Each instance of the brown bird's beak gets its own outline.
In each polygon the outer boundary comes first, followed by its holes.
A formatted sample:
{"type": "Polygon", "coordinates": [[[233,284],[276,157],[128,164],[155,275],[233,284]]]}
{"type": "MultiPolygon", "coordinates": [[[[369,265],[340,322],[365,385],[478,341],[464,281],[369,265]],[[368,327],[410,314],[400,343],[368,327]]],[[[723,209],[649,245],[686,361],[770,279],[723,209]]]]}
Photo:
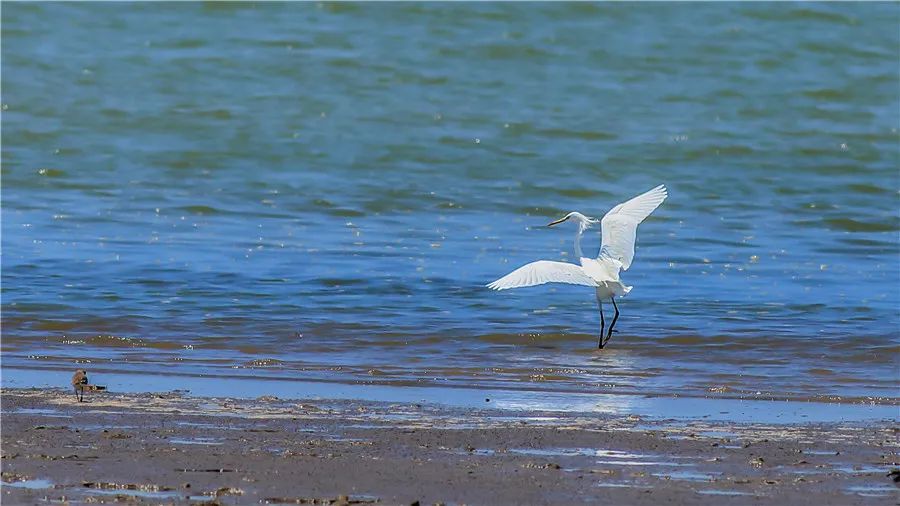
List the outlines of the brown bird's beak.
{"type": "Polygon", "coordinates": [[[567,220],[568,218],[568,216],[567,216],[552,222],[547,225],[547,227],[551,227],[558,224],[563,222],[567,220]]]}

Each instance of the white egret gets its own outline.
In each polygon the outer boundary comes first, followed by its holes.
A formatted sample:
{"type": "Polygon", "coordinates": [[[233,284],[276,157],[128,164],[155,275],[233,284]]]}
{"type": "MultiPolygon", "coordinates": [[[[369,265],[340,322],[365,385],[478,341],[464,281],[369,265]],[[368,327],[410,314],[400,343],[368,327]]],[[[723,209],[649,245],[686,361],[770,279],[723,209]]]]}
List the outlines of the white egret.
{"type": "Polygon", "coordinates": [[[633,287],[624,285],[620,279],[619,272],[629,268],[633,261],[637,227],[668,197],[665,185],[660,185],[647,192],[614,207],[600,221],[577,212],[570,212],[566,216],[547,225],[553,226],[571,219],[579,225],[574,244],[575,253],[579,259],[580,265],[570,263],[542,260],[527,264],[486,286],[495,290],[526,287],[550,283],[565,283],[595,287],[600,312],[601,326],[598,346],[601,350],[611,338],[619,313],[615,300],[615,296],[623,296],[629,293],[633,287]],[[583,232],[598,222],[601,224],[602,241],[597,259],[585,257],[580,245],[583,232]],[[615,310],[615,315],[604,340],[605,319],[603,315],[602,300],[610,298],[615,310]]]}

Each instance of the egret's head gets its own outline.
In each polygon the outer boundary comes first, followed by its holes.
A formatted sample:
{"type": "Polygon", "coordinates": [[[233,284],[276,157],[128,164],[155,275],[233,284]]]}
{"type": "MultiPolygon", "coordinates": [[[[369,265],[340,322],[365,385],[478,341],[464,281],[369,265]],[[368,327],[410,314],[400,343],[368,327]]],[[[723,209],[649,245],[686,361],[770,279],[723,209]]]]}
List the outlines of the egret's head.
{"type": "Polygon", "coordinates": [[[599,223],[599,220],[584,215],[578,212],[570,212],[564,217],[552,222],[547,225],[549,227],[571,220],[576,222],[582,230],[588,228],[594,224],[599,223]]]}

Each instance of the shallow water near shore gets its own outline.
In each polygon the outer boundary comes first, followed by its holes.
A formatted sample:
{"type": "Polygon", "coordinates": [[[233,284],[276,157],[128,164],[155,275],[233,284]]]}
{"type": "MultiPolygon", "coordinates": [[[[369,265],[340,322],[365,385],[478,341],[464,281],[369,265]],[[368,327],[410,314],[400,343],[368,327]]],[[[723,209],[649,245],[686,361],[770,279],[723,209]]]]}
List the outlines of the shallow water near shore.
{"type": "MultiPolygon", "coordinates": [[[[666,416],[662,399],[775,398],[802,406],[840,406],[853,418],[900,405],[900,285],[899,186],[900,4],[718,4],[714,5],[506,4],[15,4],[4,5],[2,189],[2,343],[4,387],[48,380],[21,371],[46,368],[54,382],[76,366],[91,370],[99,383],[127,391],[149,372],[197,393],[210,387],[200,376],[260,379],[228,383],[250,397],[265,385],[320,395],[455,399],[479,390],[512,405],[579,405],[590,395],[666,416]],[[614,205],[663,182],[671,196],[639,230],[635,264],[622,278],[635,289],[618,304],[622,314],[608,350],[595,350],[599,320],[592,292],[582,287],[546,286],[494,294],[483,285],[537,258],[572,261],[572,230],[541,227],[571,209],[599,217],[614,205]]],[[[600,246],[598,233],[586,237],[586,250],[600,246]]]]}
{"type": "MultiPolygon", "coordinates": [[[[263,379],[251,377],[191,377],[109,373],[101,371],[97,376],[115,387],[115,393],[156,392],[195,396],[198,405],[208,402],[203,398],[257,398],[265,396],[286,400],[321,399],[363,399],[379,402],[419,403],[452,408],[489,409],[516,412],[550,412],[640,416],[658,420],[662,419],[681,420],[696,419],[721,422],[782,424],[878,421],[897,419],[897,405],[846,403],[805,402],[784,400],[715,398],[705,397],[659,397],[638,395],[502,389],[477,389],[464,387],[416,386],[394,386],[382,384],[353,384],[325,381],[316,382],[293,380],[263,379]]],[[[66,380],[66,371],[16,369],[5,368],[3,384],[6,388],[55,387],[66,380]]],[[[107,393],[94,393],[100,401],[107,393]]]]}

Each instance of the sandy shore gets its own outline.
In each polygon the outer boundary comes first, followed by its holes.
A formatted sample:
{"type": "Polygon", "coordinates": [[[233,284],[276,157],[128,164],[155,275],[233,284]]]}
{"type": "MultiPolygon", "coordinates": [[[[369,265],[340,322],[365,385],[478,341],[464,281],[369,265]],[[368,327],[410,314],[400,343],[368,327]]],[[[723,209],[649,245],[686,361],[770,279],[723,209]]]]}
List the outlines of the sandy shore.
{"type": "Polygon", "coordinates": [[[569,413],[462,410],[418,404],[393,404],[346,401],[285,401],[274,398],[245,399],[199,398],[177,394],[92,394],[84,404],[74,403],[70,391],[7,389],[2,392],[2,500],[4,504],[36,504],[51,501],[92,502],[271,504],[538,504],[723,504],[876,504],[895,503],[899,492],[890,473],[898,464],[898,429],[890,422],[818,424],[795,426],[642,419],[634,416],[582,415],[569,413]]]}

